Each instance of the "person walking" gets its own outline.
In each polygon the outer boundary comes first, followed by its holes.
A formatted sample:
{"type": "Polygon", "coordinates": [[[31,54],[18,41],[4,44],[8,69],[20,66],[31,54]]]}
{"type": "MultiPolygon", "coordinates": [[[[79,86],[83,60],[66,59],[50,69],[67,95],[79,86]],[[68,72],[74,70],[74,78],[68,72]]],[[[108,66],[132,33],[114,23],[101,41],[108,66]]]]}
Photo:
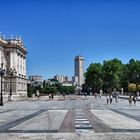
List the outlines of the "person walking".
{"type": "Polygon", "coordinates": [[[112,100],[113,100],[112,94],[111,93],[109,97],[110,101],[110,104],[112,104],[112,100]]]}
{"type": "Polygon", "coordinates": [[[97,92],[94,93],[95,97],[96,99],[97,97],[97,92]]]}
{"type": "Polygon", "coordinates": [[[39,90],[37,90],[36,94],[38,99],[39,99],[40,95],[39,90]]]}
{"type": "Polygon", "coordinates": [[[52,92],[51,95],[52,101],[54,97],[53,93],[52,92]]]}
{"type": "Polygon", "coordinates": [[[136,105],[136,96],[134,95],[133,97],[134,105],[136,105]]]}
{"type": "Polygon", "coordinates": [[[99,93],[100,97],[100,99],[103,93],[103,91],[101,89],[99,93]]]}
{"type": "Polygon", "coordinates": [[[115,92],[115,102],[118,103],[118,94],[119,93],[115,92]]]}
{"type": "Polygon", "coordinates": [[[51,94],[49,94],[49,99],[51,99],[51,94]]]}
{"type": "Polygon", "coordinates": [[[109,98],[110,98],[108,93],[106,100],[107,98],[107,105],[109,102],[109,98]]]}
{"type": "Polygon", "coordinates": [[[87,96],[87,92],[84,93],[86,99],[87,96]]]}
{"type": "Polygon", "coordinates": [[[65,92],[63,92],[63,97],[65,100],[65,92]]]}
{"type": "Polygon", "coordinates": [[[132,101],[132,96],[130,94],[129,99],[129,105],[131,105],[132,101]]]}

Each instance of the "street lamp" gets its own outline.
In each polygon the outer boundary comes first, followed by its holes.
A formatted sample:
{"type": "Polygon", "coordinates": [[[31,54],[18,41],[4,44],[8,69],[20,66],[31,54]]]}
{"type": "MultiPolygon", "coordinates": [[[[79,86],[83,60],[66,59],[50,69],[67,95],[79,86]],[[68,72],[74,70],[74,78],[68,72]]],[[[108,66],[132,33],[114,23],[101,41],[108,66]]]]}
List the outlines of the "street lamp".
{"type": "Polygon", "coordinates": [[[12,80],[13,76],[17,73],[15,69],[10,68],[9,72],[10,78],[10,93],[8,97],[8,101],[12,101],[13,100],[12,91],[12,80]]]}
{"type": "Polygon", "coordinates": [[[3,83],[2,80],[5,73],[5,70],[1,68],[0,70],[1,82],[1,93],[0,102],[0,106],[1,106],[5,105],[3,103],[3,95],[2,90],[3,92],[3,85],[2,87],[3,83]]]}

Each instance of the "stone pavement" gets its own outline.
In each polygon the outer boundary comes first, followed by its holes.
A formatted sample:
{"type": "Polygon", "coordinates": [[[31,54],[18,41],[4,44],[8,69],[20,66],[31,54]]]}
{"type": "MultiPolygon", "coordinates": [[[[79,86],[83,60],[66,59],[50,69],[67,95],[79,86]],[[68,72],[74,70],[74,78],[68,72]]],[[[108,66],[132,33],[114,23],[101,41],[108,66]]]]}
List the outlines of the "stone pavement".
{"type": "Polygon", "coordinates": [[[140,140],[140,101],[135,105],[133,104],[130,106],[127,100],[119,99],[119,103],[112,102],[114,103],[106,105],[106,97],[98,98],[92,96],[88,96],[86,99],[84,96],[68,95],[65,100],[60,96],[55,96],[53,100],[49,100],[47,96],[42,96],[39,100],[36,98],[30,98],[25,100],[8,102],[6,100],[4,106],[0,106],[0,140],[23,140],[27,139],[32,140],[84,140],[129,140],[140,140]]]}

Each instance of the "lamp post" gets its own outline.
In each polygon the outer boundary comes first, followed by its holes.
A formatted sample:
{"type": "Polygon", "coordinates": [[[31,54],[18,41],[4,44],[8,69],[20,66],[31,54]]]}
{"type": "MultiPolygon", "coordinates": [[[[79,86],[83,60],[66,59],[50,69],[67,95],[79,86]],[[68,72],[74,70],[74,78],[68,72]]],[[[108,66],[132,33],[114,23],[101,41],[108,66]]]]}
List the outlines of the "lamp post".
{"type": "Polygon", "coordinates": [[[8,97],[8,101],[12,101],[13,100],[12,91],[12,79],[15,74],[16,74],[16,70],[11,68],[10,68],[9,72],[10,78],[10,92],[8,97]]]}
{"type": "Polygon", "coordinates": [[[2,87],[3,83],[2,80],[5,73],[5,70],[1,68],[0,70],[1,80],[1,93],[0,102],[0,106],[1,106],[5,105],[3,103],[3,95],[2,90],[3,92],[3,85],[2,87]]]}

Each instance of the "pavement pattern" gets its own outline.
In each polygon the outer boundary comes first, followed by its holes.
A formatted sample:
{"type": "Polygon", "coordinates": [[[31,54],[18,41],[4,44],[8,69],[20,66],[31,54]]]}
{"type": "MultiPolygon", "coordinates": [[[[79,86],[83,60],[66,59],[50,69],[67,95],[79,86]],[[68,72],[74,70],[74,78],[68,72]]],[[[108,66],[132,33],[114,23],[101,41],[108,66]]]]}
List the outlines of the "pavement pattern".
{"type": "Polygon", "coordinates": [[[49,100],[48,96],[43,96],[39,99],[35,98],[31,98],[9,102],[8,103],[5,99],[4,106],[0,106],[0,140],[23,140],[27,139],[32,140],[93,140],[136,140],[140,140],[140,101],[135,104],[129,105],[128,100],[123,99],[119,99],[118,103],[113,102],[112,104],[106,104],[106,97],[104,96],[101,98],[96,98],[93,96],[86,96],[88,97],[74,95],[70,95],[66,96],[65,100],[60,96],[55,96],[53,100],[49,100]]]}

